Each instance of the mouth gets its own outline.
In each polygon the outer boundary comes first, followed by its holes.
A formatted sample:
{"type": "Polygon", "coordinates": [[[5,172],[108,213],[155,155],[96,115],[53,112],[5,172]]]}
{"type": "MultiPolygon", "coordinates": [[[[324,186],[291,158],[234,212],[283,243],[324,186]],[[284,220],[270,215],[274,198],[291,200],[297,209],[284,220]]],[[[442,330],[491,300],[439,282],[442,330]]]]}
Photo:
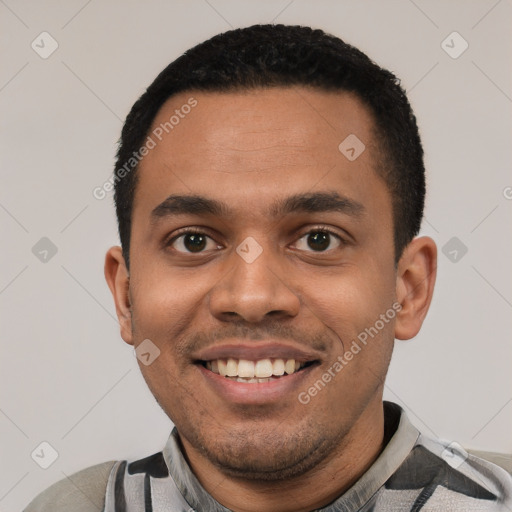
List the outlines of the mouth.
{"type": "Polygon", "coordinates": [[[256,406],[289,403],[292,396],[304,389],[312,379],[316,368],[322,366],[325,355],[321,352],[304,346],[272,340],[256,343],[248,343],[238,340],[228,340],[224,344],[207,347],[192,355],[191,361],[203,379],[196,384],[205,384],[204,392],[213,400],[212,394],[231,406],[256,406]]]}
{"type": "Polygon", "coordinates": [[[251,384],[258,384],[272,382],[303,371],[307,368],[318,363],[318,361],[301,361],[291,358],[287,359],[281,358],[267,358],[255,360],[228,358],[223,358],[219,359],[197,361],[207,370],[231,381],[240,383],[251,384]]]}

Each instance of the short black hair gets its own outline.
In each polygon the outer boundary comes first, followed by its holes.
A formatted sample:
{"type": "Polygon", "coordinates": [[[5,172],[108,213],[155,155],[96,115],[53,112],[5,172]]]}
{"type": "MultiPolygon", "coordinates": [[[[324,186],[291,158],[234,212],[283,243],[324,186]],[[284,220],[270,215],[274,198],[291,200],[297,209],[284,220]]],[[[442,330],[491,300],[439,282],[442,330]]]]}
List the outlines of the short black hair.
{"type": "Polygon", "coordinates": [[[415,116],[399,80],[393,73],[380,67],[361,51],[340,39],[319,29],[301,26],[273,25],[269,24],[231,30],[213,37],[188,50],[164,69],[136,102],[126,118],[119,143],[114,179],[116,212],[123,254],[128,267],[133,204],[137,180],[137,160],[132,157],[142,147],[159,109],[171,96],[187,91],[229,92],[267,87],[309,86],[323,91],[353,92],[371,112],[375,125],[374,129],[380,157],[376,170],[384,180],[391,194],[393,207],[395,261],[399,259],[405,246],[418,234],[422,220],[425,196],[425,173],[422,147],[415,116]],[[124,167],[124,173],[117,172],[124,167]],[[131,162],[127,172],[127,162],[131,162]]]}

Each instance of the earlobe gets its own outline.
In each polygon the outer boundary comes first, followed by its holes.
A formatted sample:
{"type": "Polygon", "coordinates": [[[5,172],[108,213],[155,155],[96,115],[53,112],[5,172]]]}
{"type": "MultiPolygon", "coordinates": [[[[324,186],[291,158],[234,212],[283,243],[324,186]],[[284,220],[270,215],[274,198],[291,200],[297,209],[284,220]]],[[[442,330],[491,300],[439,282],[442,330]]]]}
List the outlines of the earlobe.
{"type": "Polygon", "coordinates": [[[116,246],[109,249],[106,254],[104,269],[105,278],[113,296],[116,308],[117,316],[120,324],[121,334],[124,341],[129,344],[133,344],[131,316],[131,308],[129,292],[129,275],[123,255],[121,247],[116,246]]]}
{"type": "Polygon", "coordinates": [[[419,237],[411,241],[409,245],[405,248],[398,264],[396,291],[397,301],[401,304],[402,308],[398,314],[395,326],[395,338],[405,340],[413,338],[419,331],[428,311],[432,299],[437,269],[437,248],[435,243],[430,237],[419,237]]]}

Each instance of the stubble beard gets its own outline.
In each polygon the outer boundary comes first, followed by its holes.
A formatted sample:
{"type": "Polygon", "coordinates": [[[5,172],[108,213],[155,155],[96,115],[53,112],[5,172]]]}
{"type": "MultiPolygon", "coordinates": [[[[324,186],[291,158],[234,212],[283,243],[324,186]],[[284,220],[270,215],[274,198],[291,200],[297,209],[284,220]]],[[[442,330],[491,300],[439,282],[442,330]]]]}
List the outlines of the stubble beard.
{"type": "Polygon", "coordinates": [[[185,423],[181,428],[177,425],[178,431],[198,453],[230,478],[253,481],[276,482],[293,479],[302,476],[320,464],[324,464],[339,444],[344,434],[329,432],[327,436],[317,424],[309,420],[302,423],[297,432],[286,431],[275,426],[266,427],[256,425],[249,429],[242,426],[238,429],[230,428],[222,435],[216,434],[215,430],[209,430],[207,425],[193,425],[185,423]]]}

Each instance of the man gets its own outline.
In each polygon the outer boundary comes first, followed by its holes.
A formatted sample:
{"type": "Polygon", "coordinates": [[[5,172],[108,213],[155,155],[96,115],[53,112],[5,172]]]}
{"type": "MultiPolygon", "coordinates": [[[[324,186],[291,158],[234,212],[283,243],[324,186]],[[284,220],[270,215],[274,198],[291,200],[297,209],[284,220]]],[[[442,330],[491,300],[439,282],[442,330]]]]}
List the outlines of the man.
{"type": "Polygon", "coordinates": [[[43,492],[26,510],[183,511],[289,512],[294,511],[491,511],[512,510],[512,479],[503,469],[417,432],[398,405],[382,401],[383,387],[395,339],[409,339],[417,335],[431,302],[436,272],[436,245],[429,237],[417,237],[423,213],[425,183],[422,148],[414,115],[397,79],[354,48],[318,29],[267,25],[229,31],[194,47],[166,68],[134,105],[124,125],[113,179],[121,244],[107,252],[104,273],[113,295],[124,341],[136,347],[141,371],[154,396],[176,426],[162,452],[137,461],[112,461],[85,470],[43,492]]]}

